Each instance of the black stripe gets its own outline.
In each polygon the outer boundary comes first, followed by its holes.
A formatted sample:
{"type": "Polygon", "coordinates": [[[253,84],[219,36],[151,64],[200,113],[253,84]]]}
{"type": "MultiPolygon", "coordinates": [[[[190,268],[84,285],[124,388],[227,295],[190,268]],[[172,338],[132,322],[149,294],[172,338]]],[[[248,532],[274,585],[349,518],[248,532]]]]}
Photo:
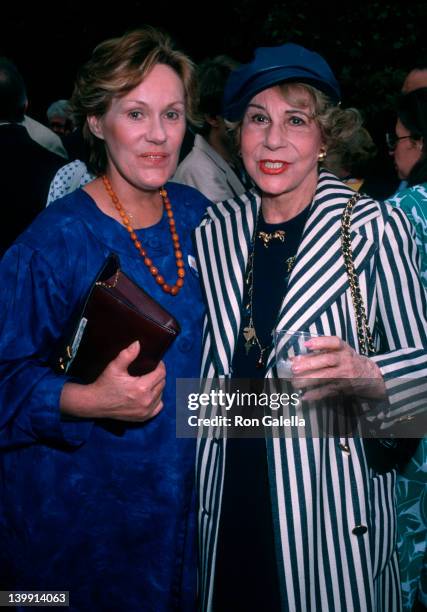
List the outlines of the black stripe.
{"type": "Polygon", "coordinates": [[[273,439],[266,439],[267,456],[269,480],[273,526],[273,530],[275,535],[275,547],[279,585],[280,595],[283,610],[289,609],[289,603],[286,594],[285,570],[280,535],[281,534],[279,513],[278,491],[276,483],[277,479],[274,455],[273,439]]]}
{"type": "MultiPolygon", "coordinates": [[[[207,279],[213,279],[213,272],[212,265],[217,263],[210,260],[209,252],[207,242],[207,236],[205,232],[200,233],[202,244],[207,279]]],[[[222,361],[216,343],[212,343],[212,349],[217,360],[217,365],[221,367],[220,373],[224,372],[226,365],[222,361]]],[[[214,305],[214,313],[218,313],[220,311],[217,293],[210,291],[210,295],[214,305]]],[[[224,339],[224,328],[221,329],[221,319],[218,326],[220,332],[223,346],[229,345],[225,337],[224,339]]],[[[207,299],[206,290],[211,288],[208,284],[202,283],[202,286],[206,303],[208,303],[207,299]]],[[[214,328],[212,318],[212,314],[208,307],[208,316],[210,321],[212,333],[214,328]]]]}
{"type": "MultiPolygon", "coordinates": [[[[313,511],[314,520],[313,521],[313,547],[315,558],[313,562],[314,568],[314,575],[315,579],[312,588],[314,590],[316,605],[316,610],[321,610],[322,606],[320,588],[321,581],[325,581],[326,591],[333,591],[333,586],[331,576],[331,570],[328,555],[324,554],[326,550],[322,544],[322,564],[317,562],[318,538],[319,536],[317,524],[317,517],[313,511]],[[322,567],[322,579],[320,576],[320,567],[322,567]]],[[[309,471],[313,503],[313,510],[318,508],[317,483],[319,482],[319,474],[316,468],[316,460],[313,443],[313,439],[307,437],[306,441],[308,461],[310,466],[314,466],[309,471]]],[[[320,524],[320,535],[325,537],[325,531],[320,524]]]]}
{"type": "Polygon", "coordinates": [[[301,592],[300,591],[298,575],[298,566],[297,562],[298,554],[296,547],[295,529],[292,504],[290,503],[291,497],[291,486],[289,476],[289,470],[287,464],[287,456],[285,447],[286,443],[286,440],[280,439],[280,443],[282,462],[282,468],[283,484],[285,500],[285,507],[286,519],[288,527],[288,541],[291,557],[288,561],[290,564],[293,577],[292,584],[294,589],[296,609],[298,610],[302,610],[301,592]]]}
{"type": "MultiPolygon", "coordinates": [[[[343,563],[341,557],[341,547],[339,538],[338,521],[335,509],[335,505],[337,501],[335,497],[334,484],[334,480],[337,476],[332,470],[331,459],[328,452],[329,439],[322,439],[322,453],[324,461],[324,468],[327,473],[325,478],[328,500],[326,506],[330,512],[330,517],[333,541],[334,543],[335,559],[339,586],[340,610],[348,610],[345,594],[345,588],[343,570],[343,563]]],[[[341,485],[342,495],[342,514],[344,518],[347,516],[344,493],[345,489],[341,485]]],[[[328,599],[328,610],[334,610],[334,601],[332,592],[330,592],[328,599]]],[[[328,554],[328,548],[326,540],[326,534],[323,535],[324,549],[328,554]]],[[[342,475],[338,475],[338,477],[342,484],[342,475]]],[[[345,557],[348,558],[348,550],[345,557]]],[[[345,527],[343,524],[343,529],[345,532],[345,527]]],[[[337,457],[337,465],[339,463],[337,457]]]]}
{"type": "MultiPolygon", "coordinates": [[[[348,462],[350,477],[350,482],[352,494],[352,504],[354,515],[355,524],[359,525],[363,522],[368,521],[368,509],[366,506],[363,515],[360,505],[360,491],[359,487],[360,483],[364,489],[363,482],[359,483],[356,477],[354,469],[354,464],[358,450],[364,454],[363,447],[355,448],[354,452],[350,456],[351,460],[348,462]]],[[[366,536],[362,535],[358,536],[351,533],[350,538],[355,538],[358,545],[362,566],[363,584],[368,585],[372,575],[372,564],[367,550],[365,537],[369,538],[369,534],[366,536]],[[369,568],[366,566],[370,564],[369,568]]],[[[358,584],[351,582],[352,592],[354,601],[358,603],[358,609],[363,610],[364,606],[360,600],[359,593],[359,589],[358,584]]],[[[350,571],[358,575],[353,564],[353,556],[351,555],[352,561],[350,571]]],[[[362,467],[364,463],[363,459],[357,463],[362,467]]],[[[351,550],[351,544],[349,541],[349,550],[351,550]]],[[[366,493],[366,488],[364,492],[366,493]]]]}
{"type": "Polygon", "coordinates": [[[302,536],[305,531],[306,537],[302,537],[303,564],[305,573],[304,578],[305,584],[306,602],[309,607],[310,603],[310,575],[309,568],[310,562],[308,544],[308,516],[304,488],[304,480],[302,476],[303,468],[301,458],[300,442],[298,438],[292,438],[294,467],[296,475],[296,480],[298,491],[298,497],[302,529],[302,536]]]}

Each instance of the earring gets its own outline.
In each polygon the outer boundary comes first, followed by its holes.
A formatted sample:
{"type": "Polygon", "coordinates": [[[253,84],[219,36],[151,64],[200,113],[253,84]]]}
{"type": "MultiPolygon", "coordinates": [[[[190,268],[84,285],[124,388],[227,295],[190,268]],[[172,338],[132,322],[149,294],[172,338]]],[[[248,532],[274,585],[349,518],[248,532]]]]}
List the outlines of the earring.
{"type": "Polygon", "coordinates": [[[320,151],[318,155],[318,161],[321,162],[325,160],[326,156],[326,151],[322,150],[324,151],[320,151]]]}

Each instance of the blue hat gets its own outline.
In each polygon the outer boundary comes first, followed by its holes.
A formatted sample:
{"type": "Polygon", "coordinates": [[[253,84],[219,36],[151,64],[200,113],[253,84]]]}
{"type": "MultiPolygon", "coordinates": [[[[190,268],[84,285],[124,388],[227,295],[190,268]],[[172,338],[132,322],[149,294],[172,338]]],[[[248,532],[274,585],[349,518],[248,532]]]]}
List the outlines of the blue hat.
{"type": "Polygon", "coordinates": [[[341,95],[338,83],[327,62],[317,53],[310,51],[299,45],[290,43],[272,47],[263,47],[256,49],[254,59],[250,62],[241,66],[230,74],[225,88],[223,100],[223,116],[230,121],[236,121],[241,119],[251,99],[259,92],[283,82],[291,81],[309,84],[329,96],[334,103],[338,103],[341,95]]]}

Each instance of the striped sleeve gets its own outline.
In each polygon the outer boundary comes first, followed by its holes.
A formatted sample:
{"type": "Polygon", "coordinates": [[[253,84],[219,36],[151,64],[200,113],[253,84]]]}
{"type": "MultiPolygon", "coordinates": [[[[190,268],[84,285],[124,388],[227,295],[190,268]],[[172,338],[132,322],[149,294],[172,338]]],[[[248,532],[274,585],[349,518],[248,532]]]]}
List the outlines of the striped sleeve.
{"type": "Polygon", "coordinates": [[[386,220],[383,237],[378,256],[377,277],[379,325],[387,345],[381,349],[381,355],[372,356],[381,371],[388,391],[389,409],[384,423],[394,423],[398,420],[412,419],[413,413],[425,412],[427,393],[427,309],[426,294],[420,278],[419,269],[419,257],[413,229],[405,214],[398,208],[387,207],[386,220]]]}

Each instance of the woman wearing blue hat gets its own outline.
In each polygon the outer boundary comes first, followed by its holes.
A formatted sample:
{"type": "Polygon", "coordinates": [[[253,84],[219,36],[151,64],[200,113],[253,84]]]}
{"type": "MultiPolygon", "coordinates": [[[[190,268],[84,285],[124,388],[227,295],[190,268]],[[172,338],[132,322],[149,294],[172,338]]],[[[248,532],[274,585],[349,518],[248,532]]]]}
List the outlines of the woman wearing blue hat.
{"type": "MultiPolygon", "coordinates": [[[[338,142],[331,137],[331,125],[343,124],[342,139],[360,122],[356,111],[339,109],[340,89],[327,63],[319,55],[294,44],[258,49],[253,60],[231,74],[224,97],[224,116],[234,124],[243,162],[258,189],[209,208],[204,221],[195,233],[199,271],[208,306],[204,338],[203,377],[258,378],[277,376],[272,331],[289,329],[307,332],[312,336],[305,346],[312,353],[292,360],[293,387],[300,390],[300,410],[336,407],[346,417],[356,398],[369,416],[377,406],[372,425],[386,431],[397,421],[407,424],[413,417],[413,387],[403,399],[397,391],[399,374],[411,377],[415,387],[427,372],[427,300],[418,273],[418,256],[409,223],[402,212],[358,195],[319,165],[338,142]]],[[[396,458],[379,442],[350,437],[340,430],[333,436],[287,437],[280,425],[278,436],[259,439],[226,439],[223,431],[210,428],[210,437],[200,439],[198,461],[202,609],[222,612],[242,610],[297,611],[398,611],[401,607],[399,573],[396,556],[394,494],[396,458]]]]}

